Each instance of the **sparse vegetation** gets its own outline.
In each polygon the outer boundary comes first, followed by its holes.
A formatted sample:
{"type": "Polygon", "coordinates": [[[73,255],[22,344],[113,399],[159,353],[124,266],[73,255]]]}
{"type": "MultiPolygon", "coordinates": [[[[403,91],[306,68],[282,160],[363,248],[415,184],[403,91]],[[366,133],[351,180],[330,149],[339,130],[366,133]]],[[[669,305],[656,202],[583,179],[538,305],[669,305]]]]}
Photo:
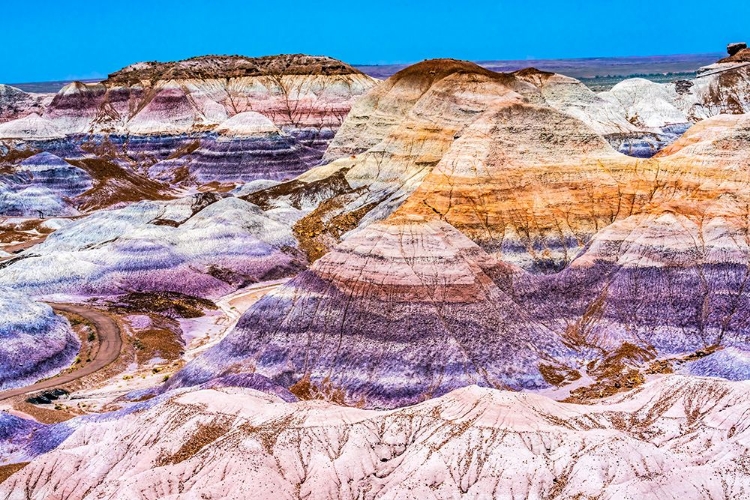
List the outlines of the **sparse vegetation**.
{"type": "Polygon", "coordinates": [[[163,292],[132,292],[120,297],[114,306],[126,312],[133,312],[156,313],[169,318],[195,318],[203,316],[206,309],[211,310],[217,309],[216,305],[209,300],[174,292],[161,291],[163,292]]]}

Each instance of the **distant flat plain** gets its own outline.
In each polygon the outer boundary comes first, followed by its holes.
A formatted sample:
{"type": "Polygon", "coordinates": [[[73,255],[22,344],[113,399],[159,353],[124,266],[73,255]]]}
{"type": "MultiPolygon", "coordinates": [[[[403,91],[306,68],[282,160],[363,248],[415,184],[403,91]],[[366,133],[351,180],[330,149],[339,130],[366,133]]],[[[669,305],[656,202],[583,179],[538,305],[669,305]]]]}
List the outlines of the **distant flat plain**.
{"type": "MultiPolygon", "coordinates": [[[[596,91],[608,90],[617,83],[627,78],[638,76],[662,83],[676,80],[693,78],[698,68],[714,63],[726,55],[719,53],[705,54],[604,58],[554,59],[543,59],[476,61],[480,65],[496,72],[510,72],[530,67],[557,73],[576,78],[596,91]]],[[[386,78],[409,65],[407,64],[392,64],[388,65],[354,65],[361,71],[371,76],[382,79],[386,78]]]]}
{"type": "MultiPolygon", "coordinates": [[[[537,59],[476,61],[479,65],[498,72],[510,72],[525,68],[532,67],[542,70],[559,73],[576,78],[596,91],[608,90],[617,83],[626,78],[638,76],[659,82],[664,82],[692,78],[700,67],[711,64],[725,56],[720,53],[704,54],[651,56],[620,57],[610,58],[603,57],[570,59],[537,59]]],[[[375,78],[384,79],[412,64],[388,64],[354,65],[357,69],[375,78]]],[[[9,84],[28,92],[49,93],[58,91],[73,80],[21,83],[9,84]]],[[[80,80],[89,83],[101,80],[80,80]]]]}

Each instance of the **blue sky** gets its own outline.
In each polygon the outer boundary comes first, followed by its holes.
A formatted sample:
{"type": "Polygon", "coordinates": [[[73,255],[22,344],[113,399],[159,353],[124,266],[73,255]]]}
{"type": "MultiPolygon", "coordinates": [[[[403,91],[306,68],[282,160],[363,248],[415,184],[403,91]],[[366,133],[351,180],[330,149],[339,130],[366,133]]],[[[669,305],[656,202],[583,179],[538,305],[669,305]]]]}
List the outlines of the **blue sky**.
{"type": "Polygon", "coordinates": [[[588,57],[722,52],[727,42],[750,39],[750,0],[661,0],[497,1],[485,0],[379,1],[357,2],[324,1],[156,0],[79,0],[72,2],[41,0],[1,0],[0,82],[21,82],[100,77],[138,60],[172,60],[206,54],[239,54],[251,56],[284,53],[324,54],[358,64],[414,62],[433,57],[450,57],[475,60],[588,57]]]}

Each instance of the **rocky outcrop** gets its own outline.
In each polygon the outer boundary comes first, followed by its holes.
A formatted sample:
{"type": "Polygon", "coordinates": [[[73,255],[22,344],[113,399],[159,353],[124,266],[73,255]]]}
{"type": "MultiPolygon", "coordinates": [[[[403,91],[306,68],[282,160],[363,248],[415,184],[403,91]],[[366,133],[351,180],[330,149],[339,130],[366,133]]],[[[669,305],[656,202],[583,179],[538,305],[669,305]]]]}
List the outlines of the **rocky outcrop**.
{"type": "Polygon", "coordinates": [[[54,374],[71,363],[77,354],[80,343],[65,319],[55,314],[49,306],[32,300],[11,288],[0,287],[0,356],[0,389],[23,386],[54,374]]]}
{"type": "Polygon", "coordinates": [[[677,82],[673,85],[678,94],[676,104],[687,116],[694,123],[703,119],[723,114],[742,114],[750,111],[750,60],[747,56],[749,52],[746,48],[731,57],[720,60],[718,63],[701,68],[696,78],[688,82],[677,82]]]}
{"type": "Polygon", "coordinates": [[[728,58],[724,59],[719,62],[743,63],[750,63],[750,49],[745,48],[740,50],[728,58]]]}
{"type": "MultiPolygon", "coordinates": [[[[596,110],[603,105],[618,110],[622,104],[609,104],[575,80],[533,70],[507,75],[493,73],[470,63],[440,60],[422,63],[406,69],[376,88],[356,105],[325,156],[332,163],[312,170],[297,179],[297,183],[321,184],[343,174],[347,185],[329,197],[317,201],[300,222],[300,236],[310,256],[319,255],[336,243],[336,225],[330,222],[355,213],[362,224],[389,216],[439,164],[448,174],[458,168],[473,177],[471,190],[484,183],[494,186],[466,208],[479,219],[496,197],[515,196],[517,189],[496,186],[506,180],[501,176],[482,176],[483,171],[473,168],[487,155],[494,155],[490,162],[507,162],[506,156],[522,159],[522,165],[570,162],[571,166],[591,155],[592,148],[611,158],[614,153],[599,136],[616,131],[607,115],[596,110]],[[578,116],[593,128],[585,129],[570,115],[578,116]],[[534,146],[532,150],[516,138],[519,133],[534,146]],[[511,114],[509,104],[539,106],[519,108],[511,114]],[[564,113],[556,113],[548,106],[551,102],[564,113]],[[363,217],[357,212],[367,210],[363,217]],[[505,124],[498,129],[497,122],[505,124]]],[[[275,186],[265,201],[265,207],[287,207],[287,189],[275,186]]],[[[602,220],[588,226],[586,239],[570,236],[564,244],[578,249],[606,221],[602,220]]],[[[477,220],[477,231],[498,243],[506,234],[490,235],[477,220]]],[[[622,117],[622,128],[631,132],[637,129],[622,117]]],[[[421,208],[431,213],[435,206],[425,201],[421,208]]],[[[509,209],[518,210],[508,198],[509,209]]],[[[265,196],[262,192],[254,194],[256,198],[265,196]]],[[[431,184],[424,191],[437,188],[431,184]]],[[[498,171],[506,167],[498,164],[498,171]]],[[[570,257],[576,250],[569,249],[570,257]]]]}
{"type": "Polygon", "coordinates": [[[731,43],[727,45],[727,53],[728,53],[730,57],[735,55],[739,52],[744,49],[747,49],[747,44],[744,42],[737,42],[735,43],[731,43]]]}
{"type": "Polygon", "coordinates": [[[747,44],[744,42],[737,42],[735,43],[731,43],[727,45],[727,49],[728,57],[718,62],[722,63],[743,62],[750,62],[750,51],[748,51],[747,44]]]}
{"type": "Polygon", "coordinates": [[[586,406],[553,402],[542,396],[468,387],[411,407],[381,413],[317,402],[285,403],[280,398],[245,389],[210,389],[172,395],[166,402],[114,418],[101,419],[75,431],[58,449],[40,456],[0,485],[0,497],[10,499],[63,495],[69,499],[108,498],[310,498],[394,498],[513,497],[563,499],[585,497],[636,499],[744,497],[750,489],[747,455],[749,401],[747,384],[675,376],[659,379],[630,394],[586,406]]]}

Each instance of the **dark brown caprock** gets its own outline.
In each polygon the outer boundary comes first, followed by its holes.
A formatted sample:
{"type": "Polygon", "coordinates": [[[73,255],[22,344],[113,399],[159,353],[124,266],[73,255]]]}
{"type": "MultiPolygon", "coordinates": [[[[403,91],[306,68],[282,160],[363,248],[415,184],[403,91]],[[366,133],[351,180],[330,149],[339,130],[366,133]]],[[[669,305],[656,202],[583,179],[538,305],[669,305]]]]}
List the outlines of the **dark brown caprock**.
{"type": "Polygon", "coordinates": [[[738,42],[734,43],[731,43],[727,45],[727,52],[729,56],[733,56],[742,50],[747,48],[747,44],[744,42],[738,42]]]}

